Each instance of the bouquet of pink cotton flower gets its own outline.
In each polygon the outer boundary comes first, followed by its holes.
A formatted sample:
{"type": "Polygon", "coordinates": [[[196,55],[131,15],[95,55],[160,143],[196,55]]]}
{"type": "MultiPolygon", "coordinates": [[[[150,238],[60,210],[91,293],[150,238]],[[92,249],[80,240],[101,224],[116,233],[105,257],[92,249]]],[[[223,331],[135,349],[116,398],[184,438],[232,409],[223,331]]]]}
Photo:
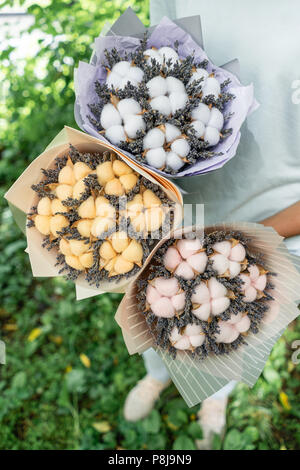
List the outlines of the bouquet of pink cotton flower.
{"type": "Polygon", "coordinates": [[[142,352],[150,347],[155,348],[165,363],[174,382],[188,405],[192,406],[211,395],[233,379],[242,381],[253,386],[261,372],[273,345],[290,321],[297,317],[299,312],[296,303],[300,299],[299,288],[300,276],[294,266],[300,267],[299,261],[289,254],[282,242],[282,238],[271,229],[255,224],[233,223],[213,226],[200,229],[193,227],[175,231],[157,245],[140,274],[130,287],[119,308],[116,318],[122,330],[129,353],[142,352]]]}

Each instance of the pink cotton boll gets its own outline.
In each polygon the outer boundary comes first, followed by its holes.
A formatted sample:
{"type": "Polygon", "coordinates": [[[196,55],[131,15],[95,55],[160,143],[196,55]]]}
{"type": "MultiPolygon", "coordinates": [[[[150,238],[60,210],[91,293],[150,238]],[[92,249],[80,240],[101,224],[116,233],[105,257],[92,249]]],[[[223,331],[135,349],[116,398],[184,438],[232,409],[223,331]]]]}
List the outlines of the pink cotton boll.
{"type": "Polygon", "coordinates": [[[267,277],[264,273],[263,275],[260,275],[256,281],[254,283],[254,287],[259,290],[262,291],[265,289],[267,282],[267,277]]]}
{"type": "Polygon", "coordinates": [[[159,292],[158,292],[156,288],[149,284],[146,291],[146,302],[147,300],[148,304],[151,304],[155,302],[161,298],[161,296],[159,292]]]}
{"type": "Polygon", "coordinates": [[[175,271],[175,274],[180,277],[181,277],[186,280],[190,280],[194,278],[195,275],[193,270],[189,264],[187,262],[183,261],[178,266],[175,271]]]}
{"type": "Polygon", "coordinates": [[[154,282],[155,287],[161,295],[169,297],[171,297],[177,294],[179,289],[179,284],[176,278],[164,279],[166,278],[159,277],[161,278],[156,278],[154,282]]]}
{"type": "Polygon", "coordinates": [[[278,302],[272,301],[274,302],[269,303],[269,308],[265,314],[263,318],[263,322],[267,324],[269,324],[273,322],[277,317],[279,313],[280,309],[280,304],[279,306],[278,302]]]}
{"type": "Polygon", "coordinates": [[[201,326],[199,325],[193,324],[191,323],[187,325],[184,331],[184,334],[188,336],[193,336],[201,334],[203,331],[201,326]]]}
{"type": "Polygon", "coordinates": [[[175,247],[169,247],[164,256],[163,262],[166,269],[170,270],[171,271],[175,269],[177,269],[176,268],[182,260],[182,259],[178,251],[175,247]]]}
{"type": "Polygon", "coordinates": [[[227,295],[227,290],[225,286],[216,279],[216,278],[213,277],[209,279],[208,283],[208,287],[210,294],[211,298],[216,298],[223,297],[227,295]]]}
{"type": "Polygon", "coordinates": [[[240,274],[239,278],[243,281],[242,286],[241,286],[243,290],[244,290],[251,286],[251,281],[250,276],[242,273],[243,274],[240,274]]]}
{"type": "Polygon", "coordinates": [[[221,254],[215,254],[210,258],[213,264],[213,269],[220,275],[224,274],[227,270],[229,267],[229,262],[228,258],[221,254]]]}
{"type": "Polygon", "coordinates": [[[160,299],[155,302],[151,305],[151,309],[154,315],[164,318],[172,318],[175,314],[175,310],[171,302],[171,300],[166,297],[161,297],[160,299]]]}
{"type": "Polygon", "coordinates": [[[207,263],[208,258],[207,257],[206,253],[202,252],[198,253],[197,253],[187,258],[187,262],[197,273],[201,273],[202,274],[205,270],[207,263]]]}
{"type": "Polygon", "coordinates": [[[179,330],[175,325],[171,331],[169,338],[172,344],[173,343],[174,343],[179,340],[182,336],[179,332],[179,330]]]}
{"type": "Polygon", "coordinates": [[[176,311],[180,311],[184,309],[185,305],[185,292],[178,294],[172,297],[171,300],[172,304],[176,311]]]}
{"type": "Polygon", "coordinates": [[[214,250],[215,251],[223,255],[228,258],[231,252],[231,243],[228,241],[221,241],[223,242],[218,242],[213,245],[212,247],[214,250]]]}
{"type": "Polygon", "coordinates": [[[256,299],[257,293],[256,289],[252,286],[251,286],[244,290],[244,296],[243,300],[246,302],[252,302],[256,299]]]}
{"type": "Polygon", "coordinates": [[[195,287],[195,292],[192,294],[191,299],[192,303],[195,304],[204,304],[209,302],[210,300],[210,292],[208,288],[204,282],[201,282],[200,284],[195,287]]]}
{"type": "Polygon", "coordinates": [[[245,259],[246,255],[246,252],[244,247],[242,244],[238,243],[238,244],[234,246],[231,250],[229,258],[232,261],[241,262],[245,259]]]}
{"type": "Polygon", "coordinates": [[[204,335],[200,335],[190,336],[189,338],[191,345],[196,348],[197,347],[201,346],[204,343],[205,339],[205,335],[203,334],[204,335]]]}
{"type": "Polygon", "coordinates": [[[233,278],[240,274],[241,268],[241,267],[240,263],[233,261],[229,261],[229,266],[230,278],[233,278]]]}
{"type": "Polygon", "coordinates": [[[241,313],[237,313],[239,314],[234,315],[236,314],[231,314],[230,318],[227,321],[229,324],[234,325],[240,321],[243,319],[241,318],[243,318],[241,313]]]}
{"type": "Polygon", "coordinates": [[[231,325],[224,321],[219,321],[218,326],[220,330],[220,332],[215,335],[217,344],[218,343],[224,343],[228,344],[234,341],[239,336],[239,332],[231,325]]]}
{"type": "Polygon", "coordinates": [[[177,244],[177,248],[179,252],[184,259],[186,259],[194,254],[201,249],[202,249],[201,241],[197,238],[193,239],[180,239],[177,244]]]}
{"type": "Polygon", "coordinates": [[[241,333],[245,332],[249,330],[251,324],[250,320],[248,316],[244,316],[240,322],[238,322],[235,326],[237,330],[241,333]]]}
{"type": "Polygon", "coordinates": [[[192,314],[196,316],[199,319],[205,321],[207,321],[210,315],[211,311],[211,306],[209,302],[201,305],[196,309],[192,310],[192,314]]]}
{"type": "Polygon", "coordinates": [[[260,275],[259,269],[256,265],[252,265],[248,267],[248,272],[249,270],[251,280],[257,280],[260,275]]]}
{"type": "Polygon", "coordinates": [[[185,350],[190,349],[191,344],[189,338],[187,336],[183,336],[182,338],[177,341],[174,345],[175,348],[181,350],[185,350]]]}
{"type": "Polygon", "coordinates": [[[211,311],[212,315],[216,316],[226,311],[230,304],[230,299],[227,297],[220,297],[222,298],[217,298],[212,300],[211,303],[211,311]]]}

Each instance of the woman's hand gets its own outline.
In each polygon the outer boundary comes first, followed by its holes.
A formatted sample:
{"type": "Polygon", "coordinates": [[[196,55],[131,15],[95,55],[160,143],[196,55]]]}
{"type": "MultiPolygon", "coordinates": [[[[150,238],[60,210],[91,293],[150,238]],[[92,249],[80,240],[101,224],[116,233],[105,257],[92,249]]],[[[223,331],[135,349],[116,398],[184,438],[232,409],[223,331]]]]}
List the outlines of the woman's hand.
{"type": "Polygon", "coordinates": [[[277,231],[279,235],[286,238],[297,235],[300,235],[300,200],[298,202],[287,208],[264,220],[260,221],[260,223],[266,226],[271,226],[277,231]]]}

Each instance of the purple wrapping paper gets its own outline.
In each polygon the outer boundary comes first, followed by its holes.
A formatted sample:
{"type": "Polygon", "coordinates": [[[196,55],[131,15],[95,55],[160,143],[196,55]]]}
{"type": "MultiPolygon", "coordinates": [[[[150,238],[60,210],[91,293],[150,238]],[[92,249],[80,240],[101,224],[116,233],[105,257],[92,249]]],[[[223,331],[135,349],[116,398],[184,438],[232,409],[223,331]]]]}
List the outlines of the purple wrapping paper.
{"type": "MultiPolygon", "coordinates": [[[[225,128],[232,128],[233,132],[214,148],[214,152],[222,152],[222,155],[217,155],[209,159],[200,159],[194,164],[172,176],[164,171],[157,170],[145,164],[145,166],[162,175],[173,179],[193,175],[201,175],[220,168],[228,161],[235,156],[240,139],[240,129],[247,116],[259,106],[254,97],[253,85],[243,86],[235,75],[220,67],[215,66],[209,59],[204,51],[187,32],[165,16],[153,30],[148,40],[148,47],[160,47],[164,45],[173,47],[176,40],[179,44],[178,50],[180,58],[193,54],[197,61],[209,60],[207,70],[210,72],[214,71],[216,77],[221,83],[229,78],[231,82],[226,91],[235,95],[235,99],[228,103],[225,109],[225,114],[234,113],[226,122],[225,128]]],[[[105,82],[107,72],[103,64],[105,61],[104,50],[115,48],[121,53],[136,51],[140,44],[140,40],[136,37],[112,35],[110,36],[100,36],[96,39],[94,44],[93,65],[81,62],[75,72],[75,91],[76,95],[75,112],[75,118],[79,127],[89,134],[102,140],[107,141],[92,125],[87,116],[91,114],[88,105],[99,101],[95,89],[95,81],[105,82]]],[[[129,152],[121,151],[134,160],[133,156],[129,152]]]]}

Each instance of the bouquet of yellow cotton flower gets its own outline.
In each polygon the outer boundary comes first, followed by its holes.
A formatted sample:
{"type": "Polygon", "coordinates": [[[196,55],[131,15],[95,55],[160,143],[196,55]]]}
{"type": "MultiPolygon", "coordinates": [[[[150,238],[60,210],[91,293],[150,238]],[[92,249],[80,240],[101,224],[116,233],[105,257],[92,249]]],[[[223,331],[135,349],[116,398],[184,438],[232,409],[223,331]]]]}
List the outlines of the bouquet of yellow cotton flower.
{"type": "Polygon", "coordinates": [[[271,229],[256,224],[230,223],[202,228],[192,227],[178,230],[170,234],[156,246],[143,269],[134,281],[120,305],[116,318],[123,331],[124,338],[130,353],[142,352],[152,346],[159,353],[170,372],[172,378],[187,403],[192,406],[214,393],[232,379],[239,380],[253,386],[261,372],[273,345],[289,322],[298,316],[299,312],[296,303],[300,299],[299,288],[300,276],[294,265],[300,266],[299,260],[289,254],[282,242],[282,238],[271,229]]]}
{"type": "Polygon", "coordinates": [[[175,225],[181,221],[181,197],[177,189],[168,182],[165,186],[162,178],[158,181],[109,147],[91,137],[66,127],[43,154],[35,160],[8,192],[6,197],[15,208],[19,208],[27,219],[26,233],[28,242],[28,250],[34,275],[42,276],[65,275],[76,283],[77,293],[79,298],[107,291],[122,292],[139,271],[157,242],[175,225]]]}

